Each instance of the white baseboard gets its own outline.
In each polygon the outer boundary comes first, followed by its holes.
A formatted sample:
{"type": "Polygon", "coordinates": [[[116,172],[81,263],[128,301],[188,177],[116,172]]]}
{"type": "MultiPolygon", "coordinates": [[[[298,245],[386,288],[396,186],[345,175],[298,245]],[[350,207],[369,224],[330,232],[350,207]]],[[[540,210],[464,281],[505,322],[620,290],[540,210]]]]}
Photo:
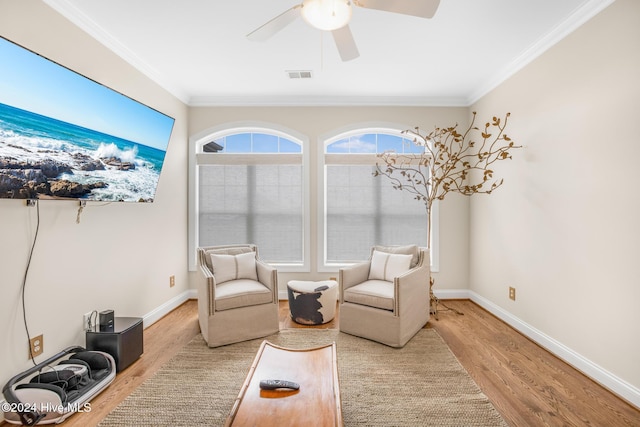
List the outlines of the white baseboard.
{"type": "Polygon", "coordinates": [[[434,295],[440,299],[446,300],[447,299],[471,299],[469,294],[470,290],[460,289],[447,289],[443,290],[434,290],[434,295]]]}
{"type": "Polygon", "coordinates": [[[175,297],[148,313],[143,316],[143,327],[147,328],[185,302],[190,299],[197,299],[197,289],[190,289],[175,297]]]}
{"type": "Polygon", "coordinates": [[[640,389],[617,377],[611,373],[558,341],[538,330],[482,296],[472,291],[464,290],[438,290],[433,293],[440,299],[469,299],[483,308],[553,354],[636,407],[640,408],[640,389]]]}

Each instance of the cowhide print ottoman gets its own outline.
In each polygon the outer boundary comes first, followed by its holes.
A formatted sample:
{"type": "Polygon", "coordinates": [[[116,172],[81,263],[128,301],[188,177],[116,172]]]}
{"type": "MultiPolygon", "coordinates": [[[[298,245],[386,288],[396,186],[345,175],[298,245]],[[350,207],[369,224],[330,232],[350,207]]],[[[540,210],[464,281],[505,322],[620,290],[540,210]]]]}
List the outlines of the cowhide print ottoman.
{"type": "Polygon", "coordinates": [[[307,325],[317,325],[330,322],[335,316],[338,288],[338,283],[334,280],[320,281],[300,281],[292,280],[287,283],[289,306],[292,319],[297,323],[307,325]]]}

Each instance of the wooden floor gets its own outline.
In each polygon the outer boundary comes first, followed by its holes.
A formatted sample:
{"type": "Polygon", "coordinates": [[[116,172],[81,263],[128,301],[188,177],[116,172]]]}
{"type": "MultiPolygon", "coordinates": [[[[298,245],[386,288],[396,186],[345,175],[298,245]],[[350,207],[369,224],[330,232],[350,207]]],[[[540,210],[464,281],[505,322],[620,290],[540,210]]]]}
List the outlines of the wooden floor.
{"type": "MultiPolygon", "coordinates": [[[[535,344],[472,302],[462,301],[445,301],[446,305],[465,314],[459,315],[451,311],[440,311],[439,320],[432,319],[425,327],[435,329],[443,338],[461,363],[488,397],[510,426],[640,426],[640,411],[628,404],[535,344]]],[[[71,416],[62,426],[69,427],[94,426],[145,380],[151,376],[199,332],[196,301],[190,300],[144,331],[144,354],[139,360],[119,374],[111,385],[91,402],[91,412],[71,416]]],[[[287,301],[280,301],[280,329],[299,328],[338,328],[339,316],[328,324],[310,327],[296,324],[290,319],[287,301]]],[[[153,420],[140,420],[140,425],[153,425],[153,420]]]]}
{"type": "Polygon", "coordinates": [[[456,314],[452,311],[441,311],[438,321],[432,319],[427,325],[438,331],[460,362],[488,397],[510,426],[640,426],[640,411],[591,380],[581,373],[545,350],[471,301],[445,301],[446,306],[459,310],[463,315],[456,314]]]}

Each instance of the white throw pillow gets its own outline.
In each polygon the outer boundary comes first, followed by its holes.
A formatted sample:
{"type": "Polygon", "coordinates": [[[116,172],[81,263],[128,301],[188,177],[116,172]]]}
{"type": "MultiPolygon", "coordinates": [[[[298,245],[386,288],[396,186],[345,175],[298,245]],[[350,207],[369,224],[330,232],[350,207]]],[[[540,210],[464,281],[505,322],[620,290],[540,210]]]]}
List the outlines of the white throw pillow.
{"type": "Polygon", "coordinates": [[[216,279],[216,283],[220,284],[231,280],[244,279],[248,279],[257,280],[255,256],[254,252],[245,253],[236,255],[215,254],[211,254],[211,261],[213,269],[213,273],[216,279]]]}
{"type": "Polygon", "coordinates": [[[389,246],[375,245],[374,249],[382,252],[394,254],[409,254],[413,256],[411,263],[411,268],[415,267],[419,260],[419,249],[417,245],[395,246],[389,246]]]}
{"type": "Polygon", "coordinates": [[[393,281],[394,278],[409,270],[412,258],[412,255],[396,254],[391,254],[374,250],[372,255],[369,276],[369,280],[378,280],[393,281]]]}
{"type": "Polygon", "coordinates": [[[256,260],[254,252],[247,252],[249,253],[240,254],[235,256],[237,263],[237,279],[251,279],[257,281],[256,260]]]}

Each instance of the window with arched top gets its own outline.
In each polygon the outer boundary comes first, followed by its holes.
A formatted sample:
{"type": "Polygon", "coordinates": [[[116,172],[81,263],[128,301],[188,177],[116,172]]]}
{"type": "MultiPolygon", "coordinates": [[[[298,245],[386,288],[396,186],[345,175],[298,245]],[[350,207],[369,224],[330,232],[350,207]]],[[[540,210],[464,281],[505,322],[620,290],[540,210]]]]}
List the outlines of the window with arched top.
{"type": "Polygon", "coordinates": [[[341,265],[360,261],[369,258],[371,247],[375,245],[400,245],[415,244],[427,247],[427,218],[425,206],[410,193],[394,189],[390,181],[382,176],[375,177],[377,154],[387,151],[399,153],[421,153],[424,149],[403,136],[400,130],[385,128],[367,128],[354,130],[326,138],[323,142],[321,181],[323,185],[320,221],[325,238],[319,240],[319,270],[330,271],[341,265]]]}
{"type": "Polygon", "coordinates": [[[298,271],[309,268],[304,244],[308,239],[307,211],[306,206],[308,181],[304,165],[304,140],[275,129],[253,127],[241,128],[234,127],[213,133],[198,144],[196,156],[197,230],[197,246],[240,244],[250,243],[258,246],[260,258],[267,262],[278,265],[280,271],[298,271]]]}

